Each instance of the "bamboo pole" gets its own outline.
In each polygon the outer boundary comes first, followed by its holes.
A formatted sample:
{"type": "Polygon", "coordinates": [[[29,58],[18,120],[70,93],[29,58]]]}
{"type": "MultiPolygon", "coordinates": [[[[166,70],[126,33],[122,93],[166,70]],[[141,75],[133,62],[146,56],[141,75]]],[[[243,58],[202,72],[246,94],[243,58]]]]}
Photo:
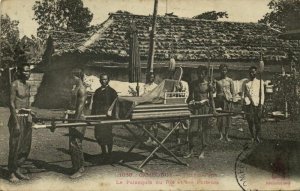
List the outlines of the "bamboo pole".
{"type": "Polygon", "coordinates": [[[227,113],[218,113],[217,115],[211,114],[196,115],[192,115],[173,117],[165,117],[153,119],[140,119],[136,120],[124,119],[118,119],[96,120],[90,121],[86,120],[86,122],[83,120],[79,122],[65,123],[56,123],[54,119],[51,124],[34,124],[32,128],[37,129],[50,128],[64,128],[80,126],[92,126],[99,125],[101,126],[97,126],[97,128],[102,127],[101,125],[106,124],[114,125],[135,124],[147,123],[156,122],[171,122],[180,121],[188,119],[202,118],[217,117],[230,116],[237,115],[233,112],[229,112],[227,113]]]}
{"type": "Polygon", "coordinates": [[[149,51],[148,60],[147,71],[147,75],[149,75],[153,73],[154,54],[155,50],[154,51],[155,45],[155,40],[154,42],[156,32],[156,28],[157,12],[158,0],[155,0],[154,3],[154,8],[152,22],[152,29],[150,33],[150,42],[149,51]]]}
{"type": "Polygon", "coordinates": [[[263,57],[262,54],[262,37],[261,35],[260,44],[260,61],[258,69],[259,69],[260,84],[259,87],[259,107],[261,106],[261,102],[262,96],[261,87],[262,77],[262,73],[261,62],[263,61],[262,58],[263,57]]]}

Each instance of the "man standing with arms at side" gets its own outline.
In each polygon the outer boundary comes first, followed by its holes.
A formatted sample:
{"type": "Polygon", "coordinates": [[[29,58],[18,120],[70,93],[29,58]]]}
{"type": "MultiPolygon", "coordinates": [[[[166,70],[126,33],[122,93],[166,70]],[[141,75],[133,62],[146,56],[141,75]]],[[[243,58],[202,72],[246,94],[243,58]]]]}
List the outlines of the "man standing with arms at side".
{"type": "MultiPolygon", "coordinates": [[[[84,126],[80,126],[78,127],[70,127],[69,130],[69,144],[73,171],[74,171],[70,178],[75,179],[73,178],[78,178],[82,176],[85,169],[84,168],[84,158],[82,146],[82,142],[84,138],[86,127],[84,126]]],[[[71,102],[73,107],[75,106],[75,114],[70,118],[77,119],[84,119],[84,108],[87,95],[85,86],[83,84],[83,74],[81,70],[76,70],[75,68],[72,72],[72,76],[74,81],[74,85],[73,85],[71,102]]]]}
{"type": "Polygon", "coordinates": [[[251,135],[251,140],[253,143],[255,139],[259,144],[260,140],[261,123],[262,109],[264,102],[264,83],[261,79],[261,83],[260,85],[260,80],[256,78],[257,70],[258,69],[254,66],[253,66],[249,68],[249,78],[250,76],[249,82],[246,83],[243,89],[243,96],[242,94],[243,103],[245,106],[246,117],[251,135]],[[255,128],[255,135],[253,129],[253,128],[255,128]],[[260,90],[261,92],[261,97],[260,94],[260,90]]]}
{"type": "Polygon", "coordinates": [[[30,76],[30,65],[26,64],[22,64],[18,69],[18,76],[17,80],[13,81],[11,85],[10,92],[10,113],[11,113],[8,124],[9,132],[9,155],[8,160],[9,182],[17,182],[21,180],[19,179],[29,180],[29,177],[21,173],[20,168],[25,161],[28,157],[31,148],[32,134],[32,128],[31,130],[32,123],[32,119],[30,107],[30,86],[27,82],[30,76]]]}
{"type": "MultiPolygon", "coordinates": [[[[227,76],[228,70],[228,66],[225,64],[221,64],[219,67],[220,74],[220,78],[216,81],[216,105],[217,109],[219,107],[223,109],[221,110],[227,111],[231,111],[234,93],[234,89],[233,80],[227,76]]],[[[231,141],[228,136],[229,129],[231,128],[231,116],[227,116],[223,117],[219,117],[217,120],[217,124],[220,135],[219,141],[223,139],[223,128],[225,128],[225,140],[227,141],[231,141]]]]}
{"type": "MultiPolygon", "coordinates": [[[[95,93],[93,97],[93,101],[91,114],[94,115],[106,115],[108,111],[108,110],[114,101],[117,97],[117,93],[114,89],[109,86],[109,76],[104,73],[100,75],[100,79],[101,87],[96,90],[95,93]]],[[[101,146],[102,154],[104,156],[104,160],[108,161],[109,160],[111,159],[111,155],[113,146],[113,142],[112,125],[107,124],[107,125],[102,124],[104,125],[95,126],[95,137],[99,145],[101,146]]]]}

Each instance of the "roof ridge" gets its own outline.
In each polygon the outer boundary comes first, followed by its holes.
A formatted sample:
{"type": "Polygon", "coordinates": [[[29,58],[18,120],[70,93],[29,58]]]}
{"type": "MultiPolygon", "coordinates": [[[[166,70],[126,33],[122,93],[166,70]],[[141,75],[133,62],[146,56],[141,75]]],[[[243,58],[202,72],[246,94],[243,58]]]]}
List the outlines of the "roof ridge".
{"type": "Polygon", "coordinates": [[[85,50],[91,45],[95,42],[100,39],[103,33],[113,22],[114,21],[113,18],[109,17],[107,20],[100,24],[102,25],[95,33],[91,35],[87,41],[85,41],[83,45],[78,47],[77,49],[81,51],[84,51],[85,50]]]}
{"type": "MultiPolygon", "coordinates": [[[[163,15],[157,15],[157,17],[169,19],[176,19],[185,20],[200,21],[211,22],[228,23],[240,23],[249,24],[262,25],[262,23],[255,22],[251,22],[235,21],[228,21],[212,20],[202,19],[198,19],[186,17],[170,17],[163,15]]],[[[152,17],[152,15],[146,15],[134,14],[118,13],[109,13],[110,16],[119,15],[125,16],[140,17],[152,17]]]]}
{"type": "Polygon", "coordinates": [[[81,33],[72,31],[58,30],[45,30],[48,31],[51,36],[51,33],[64,33],[75,34],[78,35],[76,34],[81,35],[86,35],[86,33],[81,33]]]}
{"type": "MultiPolygon", "coordinates": [[[[297,53],[300,49],[295,42],[284,42],[277,38],[278,33],[269,26],[263,23],[256,23],[238,24],[228,21],[212,21],[189,18],[178,18],[158,16],[158,25],[156,47],[155,59],[160,60],[167,60],[172,56],[179,61],[202,61],[207,60],[207,55],[209,51],[213,60],[250,61],[259,59],[262,46],[265,53],[264,57],[269,61],[274,60],[277,56],[281,61],[286,61],[286,49],[291,49],[297,53]],[[170,24],[175,26],[169,27],[170,24]],[[168,19],[170,23],[167,23],[168,19]]],[[[123,62],[127,62],[129,57],[128,53],[129,43],[125,41],[128,30],[126,26],[131,19],[136,20],[139,28],[139,44],[141,60],[146,60],[149,46],[149,32],[148,27],[153,16],[115,13],[111,13],[105,21],[93,28],[89,34],[83,38],[80,36],[75,36],[71,38],[67,35],[61,36],[62,40],[58,42],[55,46],[57,46],[56,52],[62,49],[61,53],[84,53],[95,56],[94,60],[111,60],[123,62]],[[74,43],[70,43],[70,39],[74,41],[74,43]]]]}
{"type": "Polygon", "coordinates": [[[279,30],[264,23],[261,23],[265,25],[270,29],[279,33],[281,33],[283,32],[279,30]]]}

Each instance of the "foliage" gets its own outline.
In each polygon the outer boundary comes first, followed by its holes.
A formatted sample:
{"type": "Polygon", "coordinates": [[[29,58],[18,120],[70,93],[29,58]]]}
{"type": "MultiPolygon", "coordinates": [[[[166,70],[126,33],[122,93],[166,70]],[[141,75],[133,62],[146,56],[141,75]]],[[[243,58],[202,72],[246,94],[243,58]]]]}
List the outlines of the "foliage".
{"type": "Polygon", "coordinates": [[[200,19],[211,20],[215,20],[215,21],[219,19],[220,18],[228,18],[228,15],[226,11],[224,12],[208,11],[209,12],[205,12],[200,14],[193,17],[195,19],[200,19]]]}
{"type": "Polygon", "coordinates": [[[258,22],[267,24],[274,28],[281,30],[290,30],[300,28],[300,21],[299,23],[300,17],[300,0],[271,0],[268,5],[270,10],[272,11],[266,14],[265,14],[263,18],[258,21],[258,22]]]}
{"type": "Polygon", "coordinates": [[[93,17],[93,15],[88,8],[83,6],[82,0],[43,0],[39,1],[36,1],[33,7],[34,13],[34,20],[36,20],[39,25],[38,30],[38,37],[45,38],[48,30],[58,30],[80,32],[78,33],[86,32],[93,17]]]}
{"type": "Polygon", "coordinates": [[[15,53],[14,51],[18,43],[19,39],[19,31],[18,26],[19,22],[15,20],[11,20],[9,16],[7,15],[1,15],[1,38],[0,57],[1,59],[0,68],[7,68],[13,65],[14,63],[14,57],[15,53]]]}
{"type": "Polygon", "coordinates": [[[27,36],[27,41],[24,40],[24,37],[22,38],[23,42],[25,46],[25,51],[30,57],[30,61],[35,63],[39,63],[40,62],[43,55],[45,51],[45,41],[32,35],[31,38],[28,38],[27,36]]]}
{"type": "Polygon", "coordinates": [[[0,65],[1,72],[0,75],[0,104],[1,106],[5,106],[8,101],[8,91],[7,92],[9,85],[7,78],[8,80],[8,68],[13,66],[16,64],[15,59],[16,59],[16,55],[15,51],[18,46],[19,38],[19,31],[18,26],[19,22],[15,20],[9,19],[11,18],[7,15],[2,15],[1,13],[1,28],[0,45],[1,43],[0,50],[0,60],[1,58],[0,65]]]}
{"type": "Polygon", "coordinates": [[[118,14],[123,14],[127,15],[131,15],[133,14],[127,11],[119,10],[115,12],[118,14]]]}
{"type": "Polygon", "coordinates": [[[272,81],[274,86],[274,90],[273,101],[274,105],[277,106],[277,110],[285,111],[285,102],[287,102],[288,106],[288,111],[291,115],[292,119],[296,119],[299,114],[300,92],[299,90],[300,86],[300,75],[293,75],[295,74],[289,75],[278,75],[278,74],[274,76],[272,81]]]}

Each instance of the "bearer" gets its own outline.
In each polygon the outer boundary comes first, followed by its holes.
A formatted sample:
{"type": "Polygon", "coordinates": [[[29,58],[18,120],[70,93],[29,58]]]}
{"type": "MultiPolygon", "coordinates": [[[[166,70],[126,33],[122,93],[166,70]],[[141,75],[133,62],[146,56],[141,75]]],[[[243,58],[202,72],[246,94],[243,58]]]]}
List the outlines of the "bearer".
{"type": "MultiPolygon", "coordinates": [[[[78,178],[82,176],[85,169],[84,168],[84,159],[82,147],[82,142],[84,138],[86,128],[85,126],[81,126],[79,127],[73,127],[69,128],[69,144],[73,171],[74,171],[70,178],[78,178]]],[[[84,113],[86,97],[87,97],[85,85],[84,87],[83,82],[83,72],[79,69],[73,69],[72,72],[72,76],[74,83],[72,91],[72,99],[71,97],[72,103],[72,107],[75,107],[75,115],[71,118],[76,119],[84,119],[84,113]]]]}
{"type": "Polygon", "coordinates": [[[246,117],[251,135],[251,141],[254,142],[254,138],[258,143],[261,142],[260,138],[261,124],[262,110],[264,102],[264,83],[263,81],[256,78],[257,71],[257,67],[253,66],[249,68],[249,73],[250,81],[246,83],[243,89],[243,96],[242,94],[243,103],[245,106],[246,117]],[[255,134],[254,131],[254,127],[255,129],[255,134]]]}
{"type": "MultiPolygon", "coordinates": [[[[233,80],[227,76],[228,70],[228,66],[225,64],[221,64],[219,67],[220,74],[220,78],[216,80],[216,107],[219,107],[223,109],[221,110],[227,111],[231,111],[232,109],[232,104],[233,100],[234,92],[233,80]]],[[[219,141],[223,139],[223,127],[225,130],[225,140],[227,141],[231,141],[228,136],[229,129],[231,128],[231,116],[227,116],[223,117],[219,117],[217,120],[217,124],[220,135],[219,141]]]]}
{"type": "MultiPolygon", "coordinates": [[[[215,111],[211,112],[214,108],[214,103],[212,97],[213,87],[207,79],[208,68],[204,66],[199,66],[197,70],[198,80],[192,82],[190,88],[189,97],[187,101],[192,108],[192,113],[195,115],[200,115],[204,114],[215,113],[215,111]]],[[[207,135],[208,125],[208,118],[203,118],[199,119],[193,119],[190,126],[189,139],[189,152],[183,158],[189,158],[195,153],[193,153],[195,145],[195,138],[201,136],[201,150],[200,154],[197,158],[204,158],[204,150],[207,144],[206,141],[208,134],[207,135]]]]}
{"type": "Polygon", "coordinates": [[[31,130],[32,123],[32,119],[30,107],[30,85],[27,83],[31,73],[30,69],[30,65],[26,64],[22,64],[18,69],[18,75],[16,80],[12,82],[10,90],[10,116],[8,124],[9,132],[9,155],[8,160],[9,182],[17,182],[21,179],[25,180],[29,180],[29,177],[21,173],[20,168],[25,161],[28,157],[31,148],[32,134],[32,128],[31,130]]]}

